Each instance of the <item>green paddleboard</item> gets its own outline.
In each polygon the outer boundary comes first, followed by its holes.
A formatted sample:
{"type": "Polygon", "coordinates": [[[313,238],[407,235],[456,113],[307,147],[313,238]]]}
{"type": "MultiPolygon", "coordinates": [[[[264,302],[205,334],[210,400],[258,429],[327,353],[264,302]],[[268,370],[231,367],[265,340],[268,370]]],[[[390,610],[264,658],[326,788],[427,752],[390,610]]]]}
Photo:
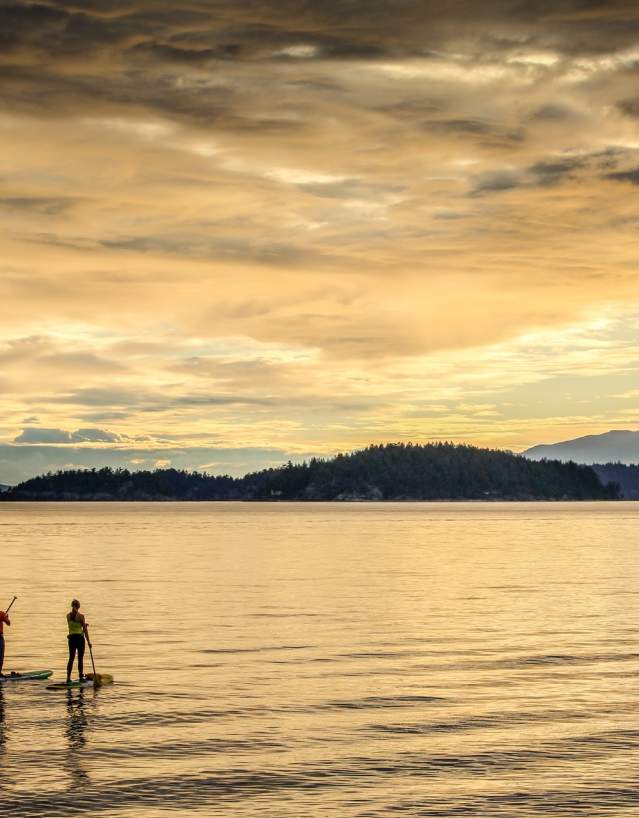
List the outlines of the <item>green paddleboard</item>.
{"type": "Polygon", "coordinates": [[[81,688],[92,687],[94,684],[92,680],[87,680],[80,682],[81,681],[64,682],[60,682],[45,686],[47,690],[57,690],[74,689],[81,688]]]}
{"type": "Polygon", "coordinates": [[[19,672],[11,672],[0,677],[0,683],[16,681],[43,680],[47,679],[52,675],[53,671],[51,670],[39,670],[41,671],[19,672]]]}

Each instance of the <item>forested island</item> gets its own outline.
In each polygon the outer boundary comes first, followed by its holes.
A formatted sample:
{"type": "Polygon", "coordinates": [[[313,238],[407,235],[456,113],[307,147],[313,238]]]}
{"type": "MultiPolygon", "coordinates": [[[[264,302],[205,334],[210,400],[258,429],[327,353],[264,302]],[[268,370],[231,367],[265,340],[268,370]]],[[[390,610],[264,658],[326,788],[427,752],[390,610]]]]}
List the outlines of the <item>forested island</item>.
{"type": "Polygon", "coordinates": [[[603,482],[592,467],[553,460],[533,461],[509,452],[448,443],[418,444],[400,443],[374,446],[328,459],[315,458],[300,464],[291,464],[247,474],[243,477],[217,476],[168,468],[151,471],[133,471],[109,468],[59,471],[27,480],[0,494],[1,501],[101,501],[158,500],[335,501],[524,500],[614,500],[623,496],[617,482],[603,482]]]}

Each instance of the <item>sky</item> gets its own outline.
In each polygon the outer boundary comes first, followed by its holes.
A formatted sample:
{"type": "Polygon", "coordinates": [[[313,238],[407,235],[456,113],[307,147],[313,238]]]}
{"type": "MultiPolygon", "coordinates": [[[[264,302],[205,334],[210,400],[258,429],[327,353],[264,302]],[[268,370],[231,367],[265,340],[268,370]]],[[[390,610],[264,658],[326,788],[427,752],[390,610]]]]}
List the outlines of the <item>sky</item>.
{"type": "Polygon", "coordinates": [[[1,1],[0,22],[0,481],[13,482],[51,468],[107,464],[136,468],[168,465],[234,474],[312,455],[329,455],[379,442],[449,440],[514,450],[619,428],[636,429],[639,406],[639,90],[639,5],[621,0],[450,1],[408,0],[43,0],[32,2],[1,1]]]}

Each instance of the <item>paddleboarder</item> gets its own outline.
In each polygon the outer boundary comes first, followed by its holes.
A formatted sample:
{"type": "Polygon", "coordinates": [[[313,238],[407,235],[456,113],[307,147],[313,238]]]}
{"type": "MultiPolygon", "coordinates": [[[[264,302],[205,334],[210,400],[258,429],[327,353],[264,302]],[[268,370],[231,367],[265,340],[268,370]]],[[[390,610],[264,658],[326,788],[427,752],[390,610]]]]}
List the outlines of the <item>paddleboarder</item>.
{"type": "Polygon", "coordinates": [[[77,599],[73,599],[71,603],[71,611],[67,614],[68,632],[68,639],[69,657],[67,667],[67,684],[71,682],[71,675],[76,654],[77,652],[79,681],[83,681],[84,677],[83,661],[85,649],[85,641],[91,646],[87,625],[84,615],[79,612],[80,607],[80,603],[77,599]]]}
{"type": "Polygon", "coordinates": [[[0,677],[3,677],[4,675],[2,671],[4,659],[5,647],[5,642],[3,632],[3,628],[5,624],[9,626],[11,625],[10,619],[5,611],[0,611],[0,677]]]}

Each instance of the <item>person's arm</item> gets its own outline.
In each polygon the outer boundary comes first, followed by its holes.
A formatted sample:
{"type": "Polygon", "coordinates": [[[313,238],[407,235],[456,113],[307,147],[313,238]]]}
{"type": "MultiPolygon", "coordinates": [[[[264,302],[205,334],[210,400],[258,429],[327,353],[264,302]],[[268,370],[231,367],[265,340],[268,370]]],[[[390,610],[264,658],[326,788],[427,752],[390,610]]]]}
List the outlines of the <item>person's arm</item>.
{"type": "Polygon", "coordinates": [[[12,625],[8,616],[4,611],[0,611],[0,621],[1,621],[9,626],[12,625]]]}
{"type": "Polygon", "coordinates": [[[84,634],[88,644],[91,648],[91,643],[89,635],[88,626],[88,624],[85,619],[83,615],[81,615],[81,622],[84,634]]]}

